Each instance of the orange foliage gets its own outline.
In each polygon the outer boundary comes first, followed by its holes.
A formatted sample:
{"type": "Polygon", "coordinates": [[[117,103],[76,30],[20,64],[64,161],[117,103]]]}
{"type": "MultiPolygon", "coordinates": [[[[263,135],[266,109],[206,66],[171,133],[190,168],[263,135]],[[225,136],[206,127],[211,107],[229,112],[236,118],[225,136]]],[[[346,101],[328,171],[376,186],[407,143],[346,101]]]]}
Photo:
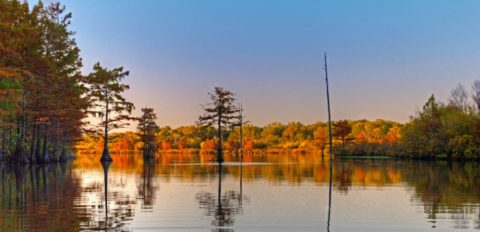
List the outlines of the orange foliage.
{"type": "Polygon", "coordinates": [[[121,139],[119,140],[113,144],[112,149],[115,152],[119,152],[132,150],[133,148],[133,144],[127,139],[121,139]]]}
{"type": "Polygon", "coordinates": [[[97,145],[96,149],[101,150],[103,149],[104,145],[104,141],[102,140],[96,143],[97,145]]]}
{"type": "Polygon", "coordinates": [[[178,149],[183,150],[185,147],[185,140],[183,139],[179,141],[178,144],[178,149]]]}
{"type": "Polygon", "coordinates": [[[215,143],[213,139],[209,139],[211,140],[205,140],[205,141],[201,143],[201,149],[211,150],[215,148],[215,143]]]}
{"type": "Polygon", "coordinates": [[[386,137],[387,142],[391,143],[395,143],[399,141],[401,136],[400,135],[400,128],[395,126],[390,128],[386,137]]]}
{"type": "Polygon", "coordinates": [[[370,140],[370,142],[375,143],[382,143],[383,141],[383,139],[381,135],[381,131],[380,128],[376,127],[378,128],[373,129],[370,140]]]}
{"type": "Polygon", "coordinates": [[[362,131],[358,133],[355,138],[356,142],[361,143],[365,142],[367,141],[367,137],[365,133],[365,132],[362,131]]]}
{"type": "MultiPolygon", "coordinates": [[[[243,162],[267,162],[285,164],[290,164],[294,163],[297,165],[269,165],[265,166],[257,165],[247,165],[243,166],[243,178],[248,179],[258,178],[259,175],[271,181],[276,182],[287,181],[293,183],[299,183],[304,181],[313,180],[318,183],[324,183],[328,182],[329,174],[329,167],[328,160],[324,160],[319,156],[315,154],[260,154],[246,153],[243,157],[243,162]]],[[[335,183],[338,183],[339,189],[346,192],[352,185],[369,186],[380,186],[390,184],[395,184],[404,181],[401,167],[396,162],[386,161],[384,165],[372,165],[367,162],[371,161],[360,161],[350,160],[343,163],[334,163],[333,170],[335,183]]],[[[202,173],[207,174],[211,171],[216,169],[215,165],[209,165],[216,160],[216,154],[199,153],[195,154],[185,153],[161,153],[156,156],[155,162],[158,168],[154,171],[159,172],[166,176],[173,176],[187,180],[192,180],[195,178],[204,178],[197,173],[202,173]],[[167,166],[170,164],[182,164],[184,163],[198,163],[201,165],[180,165],[173,168],[167,166]]],[[[143,154],[111,154],[115,162],[111,165],[111,170],[129,173],[143,173],[143,154]]],[[[74,164],[76,167],[101,169],[101,165],[98,161],[99,154],[92,154],[88,155],[79,155],[74,164]]],[[[234,176],[239,177],[239,166],[227,166],[223,167],[234,176]]],[[[225,153],[224,156],[226,162],[239,161],[237,156],[232,153],[225,153]]]]}
{"type": "Polygon", "coordinates": [[[244,143],[244,149],[248,151],[249,151],[253,150],[254,146],[254,144],[253,140],[250,139],[245,142],[244,143]]]}
{"type": "Polygon", "coordinates": [[[170,142],[166,140],[162,140],[161,145],[162,149],[165,150],[170,150],[172,146],[170,142]]]}

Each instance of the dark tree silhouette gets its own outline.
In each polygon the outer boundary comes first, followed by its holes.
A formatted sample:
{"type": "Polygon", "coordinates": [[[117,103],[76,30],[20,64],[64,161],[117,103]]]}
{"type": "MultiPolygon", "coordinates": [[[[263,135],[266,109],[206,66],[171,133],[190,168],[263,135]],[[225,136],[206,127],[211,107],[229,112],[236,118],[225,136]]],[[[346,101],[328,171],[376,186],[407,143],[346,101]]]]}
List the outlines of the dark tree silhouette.
{"type": "Polygon", "coordinates": [[[139,123],[137,127],[140,136],[143,143],[143,148],[144,158],[148,158],[153,157],[157,148],[156,139],[156,135],[160,129],[156,122],[157,116],[152,108],[142,108],[142,115],[139,119],[139,123]]]}
{"type": "Polygon", "coordinates": [[[101,159],[103,161],[112,161],[108,148],[108,133],[110,129],[120,128],[129,124],[123,121],[135,119],[129,116],[134,108],[133,103],[127,101],[121,94],[125,91],[129,89],[128,85],[121,83],[122,79],[129,75],[129,71],[124,71],[122,66],[112,70],[108,70],[100,65],[100,63],[96,63],[93,68],[93,72],[84,79],[89,90],[88,95],[90,98],[92,103],[90,112],[92,115],[104,118],[99,127],[104,130],[104,148],[101,159]]]}
{"type": "Polygon", "coordinates": [[[197,123],[201,125],[209,127],[217,124],[217,131],[218,143],[217,148],[218,152],[217,157],[218,162],[223,162],[222,137],[222,127],[227,128],[231,128],[237,124],[239,120],[239,109],[235,105],[235,98],[233,93],[220,87],[215,87],[214,92],[210,92],[209,94],[211,101],[208,105],[204,106],[202,105],[205,111],[205,114],[201,115],[197,123]]]}

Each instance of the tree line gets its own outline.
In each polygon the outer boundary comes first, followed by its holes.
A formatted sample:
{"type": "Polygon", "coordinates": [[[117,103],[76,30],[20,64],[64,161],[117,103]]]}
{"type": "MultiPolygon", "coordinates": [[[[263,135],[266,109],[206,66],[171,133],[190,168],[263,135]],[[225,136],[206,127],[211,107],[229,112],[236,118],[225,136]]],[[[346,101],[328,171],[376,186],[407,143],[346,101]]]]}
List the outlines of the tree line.
{"type": "MultiPolygon", "coordinates": [[[[244,124],[242,130],[243,138],[241,144],[240,139],[240,127],[228,128],[222,132],[222,148],[230,152],[234,152],[242,147],[247,152],[259,151],[278,152],[286,150],[309,151],[319,151],[324,150],[326,155],[328,146],[328,128],[326,122],[318,122],[310,124],[305,124],[298,122],[284,123],[274,122],[264,126],[256,126],[250,123],[244,124]]],[[[378,119],[374,121],[362,120],[349,121],[345,120],[335,121],[333,125],[333,132],[335,145],[358,143],[399,143],[401,124],[395,122],[378,119]]],[[[157,151],[171,152],[185,150],[196,150],[208,152],[217,152],[218,146],[217,129],[212,126],[190,125],[173,128],[167,126],[161,127],[155,135],[157,151]]],[[[143,144],[141,137],[136,132],[112,133],[110,146],[114,152],[119,153],[127,151],[141,151],[143,144]]],[[[98,136],[85,135],[83,140],[78,144],[78,149],[91,153],[100,151],[104,146],[102,138],[98,136]]]]}
{"type": "MultiPolygon", "coordinates": [[[[365,120],[339,120],[333,122],[334,154],[342,156],[386,156],[421,159],[480,159],[480,81],[474,81],[470,91],[460,84],[452,90],[447,104],[440,102],[432,95],[420,110],[413,115],[408,122],[402,124],[397,122],[379,119],[373,121],[365,120]]],[[[241,147],[247,152],[260,151],[274,153],[289,151],[303,152],[320,151],[322,156],[328,152],[328,130],[326,122],[318,122],[306,125],[299,122],[293,122],[286,124],[274,122],[264,126],[256,126],[250,123],[238,125],[238,108],[231,104],[231,114],[228,119],[222,120],[223,133],[218,131],[214,125],[218,120],[218,111],[213,107],[205,112],[210,115],[207,123],[173,128],[166,126],[158,129],[155,133],[151,134],[151,139],[156,145],[156,151],[170,152],[191,151],[218,153],[220,147],[229,152],[237,152],[241,147]],[[231,123],[223,125],[225,120],[231,123]]],[[[136,134],[131,132],[115,133],[112,145],[116,152],[140,150],[143,145],[140,137],[136,134]]],[[[86,136],[78,147],[86,151],[94,151],[98,149],[99,139],[91,136],[86,136]]],[[[213,96],[218,96],[214,90],[213,96]]]]}
{"type": "Polygon", "coordinates": [[[422,108],[412,116],[409,121],[400,127],[399,134],[400,138],[397,143],[389,144],[382,144],[354,143],[337,147],[337,153],[344,155],[366,155],[402,157],[420,159],[480,159],[480,80],[475,80],[471,86],[470,91],[460,83],[452,90],[447,103],[443,103],[437,100],[432,94],[422,108]]]}

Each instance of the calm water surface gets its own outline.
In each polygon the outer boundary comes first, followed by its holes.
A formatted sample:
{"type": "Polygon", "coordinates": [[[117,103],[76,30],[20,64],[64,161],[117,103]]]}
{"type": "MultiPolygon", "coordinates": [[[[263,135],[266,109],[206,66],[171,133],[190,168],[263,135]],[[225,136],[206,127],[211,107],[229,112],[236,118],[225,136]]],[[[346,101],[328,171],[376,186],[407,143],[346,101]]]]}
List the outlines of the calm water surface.
{"type": "Polygon", "coordinates": [[[235,162],[235,157],[226,157],[227,162],[221,166],[208,162],[213,158],[208,155],[160,155],[152,162],[143,162],[141,155],[115,155],[113,164],[102,166],[98,161],[98,156],[82,156],[68,164],[22,168],[1,167],[0,231],[7,231],[332,231],[425,231],[480,230],[480,166],[476,163],[457,163],[410,161],[350,159],[335,159],[333,166],[331,208],[328,207],[330,183],[329,172],[329,161],[314,155],[246,155],[243,164],[235,162]]]}

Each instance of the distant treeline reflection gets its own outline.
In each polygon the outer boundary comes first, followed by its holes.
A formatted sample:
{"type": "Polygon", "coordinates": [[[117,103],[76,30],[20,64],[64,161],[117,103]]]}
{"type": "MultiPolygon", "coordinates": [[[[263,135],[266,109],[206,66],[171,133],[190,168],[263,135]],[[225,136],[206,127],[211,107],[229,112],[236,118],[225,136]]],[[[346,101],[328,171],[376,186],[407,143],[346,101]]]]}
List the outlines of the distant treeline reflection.
{"type": "MultiPolygon", "coordinates": [[[[103,173],[104,169],[98,161],[97,155],[83,155],[71,164],[38,166],[34,168],[4,166],[0,170],[1,179],[0,230],[16,231],[22,228],[35,228],[39,231],[55,231],[74,228],[81,229],[101,229],[106,227],[121,230],[124,226],[124,221],[134,216],[134,206],[140,202],[143,210],[151,210],[155,205],[157,192],[162,180],[188,182],[203,182],[218,178],[218,166],[212,163],[213,154],[157,154],[155,159],[145,163],[142,154],[113,155],[115,160],[107,171],[110,173],[108,192],[103,187],[105,181],[82,179],[82,173],[103,173]],[[136,189],[133,195],[124,192],[125,182],[117,178],[118,174],[137,176],[136,189]],[[116,197],[105,199],[103,195],[116,197]]],[[[477,214],[480,200],[480,177],[479,164],[475,162],[426,161],[383,159],[337,159],[333,163],[333,188],[345,194],[351,194],[352,188],[385,187],[396,185],[412,189],[412,203],[421,203],[428,218],[433,221],[441,214],[448,214],[455,218],[471,218],[471,214],[477,214]]],[[[329,160],[323,160],[318,155],[306,154],[245,154],[244,165],[229,165],[229,162],[237,160],[234,154],[226,154],[221,176],[243,180],[244,185],[256,181],[266,181],[272,185],[283,184],[299,185],[303,183],[315,183],[320,186],[327,185],[329,180],[329,160]]],[[[214,212],[207,202],[214,202],[211,195],[206,194],[197,196],[208,212],[214,212]]],[[[455,220],[459,229],[463,226],[462,220],[455,220]]],[[[231,202],[222,202],[223,206],[228,207],[231,202]]]]}
{"type": "MultiPolygon", "coordinates": [[[[394,185],[405,186],[413,190],[412,201],[422,203],[428,218],[435,222],[438,213],[445,213],[454,214],[460,218],[465,218],[469,215],[479,213],[477,208],[480,201],[480,164],[475,162],[424,161],[412,160],[378,159],[338,159],[333,162],[333,188],[348,195],[351,188],[362,187],[385,187],[394,185]]],[[[329,160],[324,160],[316,154],[245,154],[244,159],[245,163],[241,170],[239,165],[228,165],[228,162],[237,161],[235,154],[226,154],[225,159],[226,164],[223,168],[223,175],[240,179],[240,173],[244,183],[255,181],[264,180],[273,184],[298,184],[312,182],[321,185],[328,185],[329,177],[329,160]],[[250,166],[247,162],[254,162],[250,166]]],[[[214,177],[218,175],[218,167],[211,162],[215,156],[211,154],[157,154],[155,161],[154,175],[164,178],[192,182],[201,182],[214,177]]],[[[127,155],[114,155],[115,160],[111,168],[111,172],[144,173],[143,159],[141,154],[131,154],[127,155]]],[[[75,163],[79,168],[92,169],[100,168],[93,155],[91,156],[81,156],[75,163]]],[[[456,227],[461,227],[461,221],[456,221],[456,227]]],[[[480,227],[480,219],[477,223],[480,227]]]]}
{"type": "MultiPolygon", "coordinates": [[[[409,161],[390,159],[339,159],[333,161],[333,177],[335,189],[348,193],[349,189],[356,186],[382,186],[402,184],[406,184],[415,188],[418,199],[440,205],[477,203],[480,198],[480,165],[476,162],[417,161],[413,160],[409,161]]],[[[242,175],[244,181],[251,181],[259,179],[264,179],[274,183],[280,183],[285,182],[295,184],[305,182],[314,182],[320,184],[329,183],[329,162],[316,155],[310,154],[245,154],[242,175]],[[266,163],[258,166],[257,163],[266,163]],[[252,166],[248,162],[254,162],[252,166]]],[[[164,178],[178,178],[189,181],[204,180],[217,175],[217,167],[211,161],[215,155],[209,154],[160,154],[155,160],[155,175],[159,175],[164,178]]],[[[144,171],[142,154],[130,154],[128,155],[114,155],[115,161],[109,169],[114,172],[140,173],[144,171]]],[[[96,169],[100,167],[94,156],[83,155],[76,160],[75,167],[84,169],[96,169]]],[[[225,155],[226,164],[223,168],[223,174],[240,178],[240,166],[227,164],[231,161],[237,161],[234,154],[225,155]]]]}
{"type": "MultiPolygon", "coordinates": [[[[480,164],[475,162],[424,161],[412,160],[380,159],[345,159],[337,158],[333,163],[333,188],[348,195],[351,188],[362,187],[377,187],[397,185],[411,187],[414,193],[411,201],[421,203],[424,207],[424,211],[433,222],[437,218],[437,214],[444,213],[454,214],[459,218],[465,218],[476,212],[480,214],[477,208],[480,201],[480,164]]],[[[236,165],[228,165],[228,162],[237,161],[236,154],[228,154],[224,156],[226,164],[223,168],[223,175],[240,179],[240,174],[244,183],[261,180],[265,180],[273,184],[298,184],[312,182],[321,185],[328,185],[329,177],[329,160],[324,160],[316,154],[245,154],[243,167],[236,165]],[[247,163],[253,161],[253,166],[247,163]],[[257,163],[266,163],[258,166],[257,163]]],[[[195,182],[207,181],[218,175],[218,167],[212,164],[214,154],[157,154],[154,167],[154,175],[169,179],[177,178],[182,181],[195,182]]],[[[125,172],[133,174],[140,174],[145,172],[142,155],[137,153],[127,155],[113,155],[115,160],[111,168],[111,172],[125,172]]],[[[98,169],[99,165],[94,156],[85,155],[80,157],[75,163],[80,169],[98,169]]],[[[462,227],[462,221],[456,220],[456,227],[462,227]]],[[[480,219],[475,222],[480,229],[480,219]]]]}

